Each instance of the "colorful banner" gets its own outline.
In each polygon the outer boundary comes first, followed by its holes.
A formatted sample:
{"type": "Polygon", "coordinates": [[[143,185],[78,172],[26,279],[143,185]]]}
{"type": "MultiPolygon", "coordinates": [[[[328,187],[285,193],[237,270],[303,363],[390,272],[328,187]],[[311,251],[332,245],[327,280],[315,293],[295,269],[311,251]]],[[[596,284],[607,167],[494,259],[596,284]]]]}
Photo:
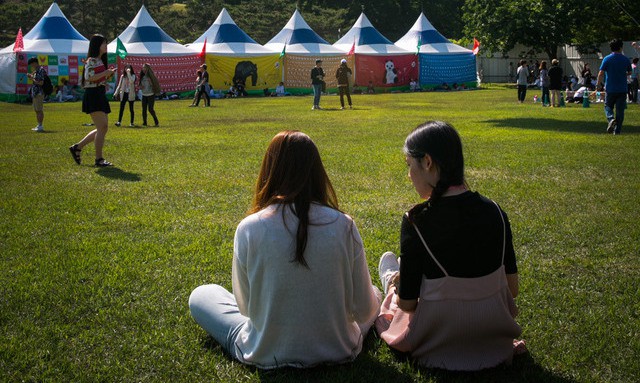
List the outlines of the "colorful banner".
{"type": "Polygon", "coordinates": [[[477,82],[476,71],[476,57],[473,53],[467,54],[420,54],[420,84],[429,85],[427,84],[439,85],[447,82],[448,85],[473,82],[477,82]]]}
{"type": "Polygon", "coordinates": [[[358,86],[366,87],[371,82],[374,87],[389,87],[404,86],[408,85],[411,79],[418,79],[418,56],[413,54],[407,55],[385,56],[378,56],[362,55],[356,54],[356,76],[355,81],[358,86]]]}
{"type": "Polygon", "coordinates": [[[33,82],[26,76],[30,71],[28,64],[28,60],[33,57],[37,58],[39,63],[46,71],[51,81],[53,86],[62,86],[64,80],[67,80],[71,86],[79,85],[79,79],[82,73],[84,56],[33,54],[22,52],[16,54],[17,63],[16,84],[16,94],[21,95],[27,95],[33,82]]]}
{"type": "MultiPolygon", "coordinates": [[[[132,65],[138,79],[143,64],[148,63],[151,67],[159,82],[163,92],[181,92],[195,90],[195,83],[196,73],[203,61],[197,54],[185,56],[169,56],[161,57],[135,56],[129,55],[124,59],[117,59],[117,80],[123,74],[125,65],[132,65]]],[[[115,61],[115,54],[113,56],[115,61]]]]}
{"type": "MultiPolygon", "coordinates": [[[[218,56],[206,54],[206,62],[208,66],[209,82],[215,90],[221,90],[226,91],[238,80],[244,81],[246,91],[261,90],[267,88],[275,88],[282,80],[282,62],[279,58],[279,53],[272,56],[248,57],[238,57],[218,56]]],[[[194,70],[192,77],[192,84],[195,84],[195,78],[196,74],[194,70]]]]}
{"type": "Polygon", "coordinates": [[[285,64],[285,87],[290,88],[307,88],[311,89],[311,71],[315,66],[316,59],[320,58],[322,61],[322,67],[325,73],[325,80],[327,88],[336,88],[338,84],[335,75],[337,69],[342,59],[346,57],[349,67],[353,70],[353,56],[324,56],[320,57],[316,56],[302,56],[290,54],[285,54],[284,58],[285,64]]]}

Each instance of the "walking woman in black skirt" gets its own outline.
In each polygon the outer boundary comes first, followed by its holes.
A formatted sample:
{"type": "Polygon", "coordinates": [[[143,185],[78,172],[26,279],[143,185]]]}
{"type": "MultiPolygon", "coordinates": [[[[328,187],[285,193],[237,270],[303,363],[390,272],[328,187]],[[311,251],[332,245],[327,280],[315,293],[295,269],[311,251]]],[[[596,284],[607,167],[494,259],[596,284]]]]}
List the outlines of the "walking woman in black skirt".
{"type": "Polygon", "coordinates": [[[96,128],[90,132],[79,142],[71,146],[69,149],[73,158],[77,164],[81,164],[81,151],[83,147],[94,141],[95,149],[95,166],[100,167],[112,166],[112,164],[104,159],[102,151],[106,134],[108,129],[108,115],[111,111],[106,95],[106,82],[114,75],[115,71],[114,67],[108,68],[107,53],[107,42],[103,35],[96,34],[91,37],[86,61],[81,81],[81,84],[85,91],[82,104],[82,111],[90,115],[96,128]]]}

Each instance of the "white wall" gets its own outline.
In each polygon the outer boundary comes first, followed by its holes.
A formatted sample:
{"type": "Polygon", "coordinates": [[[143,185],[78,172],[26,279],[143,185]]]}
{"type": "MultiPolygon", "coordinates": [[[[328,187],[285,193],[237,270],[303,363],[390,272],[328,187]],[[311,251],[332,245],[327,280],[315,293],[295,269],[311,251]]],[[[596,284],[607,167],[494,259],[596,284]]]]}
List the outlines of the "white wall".
{"type": "MultiPolygon", "coordinates": [[[[545,60],[549,62],[547,55],[543,53],[531,55],[526,54],[531,50],[523,45],[519,45],[503,56],[501,53],[495,54],[491,57],[487,57],[487,54],[481,50],[477,57],[477,68],[478,72],[482,71],[483,83],[492,83],[514,82],[513,78],[509,80],[509,63],[513,63],[513,73],[515,74],[519,60],[523,59],[537,61],[545,60]]],[[[611,52],[607,42],[599,47],[600,52],[595,54],[580,54],[576,47],[568,45],[559,48],[558,53],[560,65],[566,75],[574,74],[579,77],[579,75],[585,62],[589,63],[593,74],[596,74],[603,58],[611,52]]],[[[623,53],[629,58],[640,57],[640,51],[636,50],[631,46],[631,42],[624,42],[623,53]]]]}

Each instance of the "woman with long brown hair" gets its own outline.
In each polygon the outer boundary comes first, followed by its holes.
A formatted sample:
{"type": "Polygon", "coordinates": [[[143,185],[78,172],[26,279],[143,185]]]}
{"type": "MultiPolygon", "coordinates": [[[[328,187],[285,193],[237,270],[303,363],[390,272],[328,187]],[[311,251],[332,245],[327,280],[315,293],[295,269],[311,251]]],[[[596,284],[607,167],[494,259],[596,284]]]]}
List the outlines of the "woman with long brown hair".
{"type": "Polygon", "coordinates": [[[154,108],[155,97],[161,94],[161,87],[149,63],[145,63],[141,68],[139,84],[142,94],[142,108],[143,126],[147,126],[147,108],[153,118],[156,127],[160,125],[154,108]]]}
{"type": "Polygon", "coordinates": [[[317,147],[307,135],[296,131],[285,131],[277,134],[272,140],[263,159],[249,215],[240,223],[235,234],[232,273],[233,295],[220,285],[206,285],[196,288],[190,296],[189,303],[192,316],[230,355],[241,362],[267,369],[286,366],[308,367],[323,363],[339,363],[353,360],[361,350],[363,339],[377,315],[380,293],[372,286],[361,238],[353,220],[338,209],[337,197],[323,166],[317,147]]]}

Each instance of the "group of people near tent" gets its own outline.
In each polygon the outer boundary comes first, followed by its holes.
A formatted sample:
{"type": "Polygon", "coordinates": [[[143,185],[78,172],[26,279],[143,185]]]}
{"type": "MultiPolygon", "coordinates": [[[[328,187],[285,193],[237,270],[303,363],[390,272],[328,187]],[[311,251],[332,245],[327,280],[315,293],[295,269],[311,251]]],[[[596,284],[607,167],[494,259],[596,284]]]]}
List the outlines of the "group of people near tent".
{"type": "MultiPolygon", "coordinates": [[[[365,87],[370,84],[377,88],[390,89],[409,86],[410,79],[416,79],[423,88],[444,83],[465,83],[472,87],[476,80],[475,57],[472,51],[453,44],[437,32],[422,13],[408,33],[394,44],[375,30],[363,12],[349,32],[334,44],[329,43],[313,31],[297,9],[284,28],[265,45],[258,44],[234,23],[224,8],[210,28],[191,44],[182,45],[166,34],[153,20],[146,7],[142,6],[130,25],[108,45],[109,60],[115,65],[118,74],[111,81],[111,90],[116,87],[114,81],[124,73],[124,68],[130,64],[138,73],[145,62],[151,64],[164,91],[177,93],[191,91],[193,87],[193,73],[204,63],[208,65],[211,78],[210,85],[218,89],[225,89],[236,83],[237,78],[244,77],[246,92],[259,94],[266,88],[274,90],[280,82],[284,83],[290,93],[307,93],[311,91],[305,71],[319,58],[323,60],[325,68],[332,72],[338,69],[342,60],[347,60],[352,70],[351,86],[365,87]]],[[[89,43],[68,21],[56,3],[53,3],[45,15],[19,42],[0,50],[0,99],[7,100],[26,94],[32,84],[26,75],[27,61],[35,56],[48,72],[54,85],[61,85],[65,80],[72,86],[77,85],[89,43]],[[52,26],[57,28],[56,32],[51,31],[52,26]]],[[[329,79],[326,87],[339,91],[337,80],[329,79]]]]}

